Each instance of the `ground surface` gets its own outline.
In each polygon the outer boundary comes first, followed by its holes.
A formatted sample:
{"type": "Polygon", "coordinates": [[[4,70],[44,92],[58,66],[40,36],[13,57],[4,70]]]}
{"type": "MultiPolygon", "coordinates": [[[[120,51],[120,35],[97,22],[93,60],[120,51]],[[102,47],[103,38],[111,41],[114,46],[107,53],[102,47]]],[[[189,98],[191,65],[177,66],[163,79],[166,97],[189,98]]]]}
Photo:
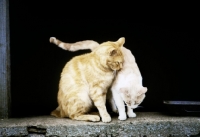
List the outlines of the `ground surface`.
{"type": "Polygon", "coordinates": [[[98,122],[92,123],[94,122],[74,121],[67,118],[56,118],[49,116],[30,117],[26,118],[22,118],[14,119],[16,118],[6,119],[0,119],[0,136],[34,136],[38,137],[49,136],[75,136],[73,137],[82,136],[98,136],[102,137],[106,136],[110,137],[117,136],[124,137],[128,136],[133,137],[158,137],[156,136],[165,137],[173,137],[171,136],[180,137],[189,136],[198,134],[200,131],[200,117],[183,117],[169,116],[161,113],[155,112],[138,112],[136,118],[129,118],[125,121],[119,121],[116,116],[112,118],[112,122],[108,123],[98,122]]]}

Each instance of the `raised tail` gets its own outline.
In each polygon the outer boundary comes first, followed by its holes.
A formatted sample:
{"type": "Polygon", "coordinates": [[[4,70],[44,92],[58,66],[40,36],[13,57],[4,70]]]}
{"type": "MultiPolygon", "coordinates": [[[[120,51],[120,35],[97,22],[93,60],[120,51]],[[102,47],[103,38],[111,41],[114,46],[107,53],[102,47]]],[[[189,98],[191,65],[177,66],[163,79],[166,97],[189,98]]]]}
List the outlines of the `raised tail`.
{"type": "Polygon", "coordinates": [[[54,37],[50,37],[50,43],[52,43],[65,50],[72,51],[84,50],[89,49],[92,51],[97,47],[99,46],[99,43],[95,42],[97,41],[90,40],[86,40],[73,43],[66,43],[59,40],[54,37]]]}

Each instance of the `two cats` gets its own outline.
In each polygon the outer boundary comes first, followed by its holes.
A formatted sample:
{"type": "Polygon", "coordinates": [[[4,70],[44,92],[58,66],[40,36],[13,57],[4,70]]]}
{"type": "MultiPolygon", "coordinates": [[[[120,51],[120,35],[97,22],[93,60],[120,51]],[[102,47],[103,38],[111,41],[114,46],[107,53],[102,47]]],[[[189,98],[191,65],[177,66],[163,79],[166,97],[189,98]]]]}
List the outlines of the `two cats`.
{"type": "Polygon", "coordinates": [[[121,49],[125,41],[123,37],[114,42],[105,42],[101,44],[97,47],[90,53],[74,57],[66,64],[62,71],[60,80],[59,85],[58,97],[57,98],[58,102],[58,106],[55,110],[51,112],[51,115],[58,117],[68,117],[75,120],[94,121],[100,121],[100,116],[101,118],[103,122],[110,122],[111,118],[107,111],[105,104],[106,104],[106,97],[107,91],[113,81],[114,77],[113,72],[121,69],[124,59],[121,49]],[[91,109],[95,106],[98,110],[100,115],[101,116],[89,114],[91,109]]]}
{"type": "MultiPolygon", "coordinates": [[[[126,120],[128,114],[128,117],[136,117],[136,115],[133,111],[133,109],[138,107],[139,104],[143,101],[145,97],[145,93],[147,92],[147,88],[142,86],[142,77],[134,57],[130,50],[129,50],[124,47],[122,47],[122,52],[124,56],[124,61],[123,66],[121,70],[117,72],[116,78],[114,80],[110,89],[107,94],[107,101],[110,105],[112,109],[113,112],[119,113],[119,115],[118,119],[121,120],[126,120]],[[127,107],[127,116],[126,114],[124,101],[127,107]]],[[[89,49],[93,52],[99,45],[100,44],[95,41],[91,40],[80,41],[75,43],[65,43],[59,40],[54,37],[50,37],[50,42],[55,44],[59,46],[61,48],[65,50],[72,51],[82,50],[85,49],[89,49]]]]}

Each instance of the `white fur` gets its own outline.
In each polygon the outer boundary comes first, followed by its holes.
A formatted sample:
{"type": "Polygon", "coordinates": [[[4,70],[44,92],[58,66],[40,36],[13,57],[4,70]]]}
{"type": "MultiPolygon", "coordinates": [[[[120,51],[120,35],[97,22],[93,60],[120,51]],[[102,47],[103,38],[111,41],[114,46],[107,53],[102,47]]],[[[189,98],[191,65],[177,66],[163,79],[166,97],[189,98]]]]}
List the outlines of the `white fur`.
{"type": "Polygon", "coordinates": [[[137,108],[137,106],[140,104],[135,104],[135,100],[137,99],[138,93],[142,89],[144,88],[142,84],[142,77],[138,67],[135,61],[135,59],[130,50],[127,49],[123,47],[122,50],[122,51],[124,55],[124,60],[123,69],[120,71],[118,73],[112,85],[110,93],[108,95],[108,99],[111,106],[113,112],[118,112],[119,114],[118,120],[126,120],[128,114],[128,117],[136,117],[136,115],[133,111],[132,109],[137,108]],[[124,101],[126,101],[125,93],[122,92],[121,89],[125,89],[130,93],[131,99],[131,105],[128,105],[126,102],[127,108],[127,114],[126,116],[125,107],[124,101]]]}
{"type": "MultiPolygon", "coordinates": [[[[122,51],[124,56],[124,62],[122,70],[118,72],[117,73],[116,77],[112,84],[111,89],[107,94],[107,101],[110,105],[112,109],[113,112],[118,113],[119,113],[119,115],[118,119],[121,120],[126,120],[128,114],[128,117],[136,117],[136,115],[133,111],[133,109],[138,107],[138,105],[142,102],[145,97],[145,93],[148,89],[142,85],[142,77],[134,57],[130,50],[129,50],[124,47],[122,47],[122,51]],[[127,115],[126,115],[124,102],[128,101],[127,100],[127,97],[125,93],[126,90],[129,95],[130,99],[129,100],[131,104],[126,103],[127,109],[127,115]],[[140,98],[138,104],[138,97],[140,98]]],[[[63,45],[58,44],[60,45],[58,46],[65,50],[74,51],[86,49],[89,49],[93,51],[95,48],[99,46],[99,45],[100,44],[95,41],[91,40],[84,40],[86,41],[82,41],[74,43],[66,43],[62,42],[63,45]]],[[[55,37],[51,37],[49,41],[57,45],[57,40],[55,37]]],[[[115,75],[116,71],[112,73],[115,75]]]]}

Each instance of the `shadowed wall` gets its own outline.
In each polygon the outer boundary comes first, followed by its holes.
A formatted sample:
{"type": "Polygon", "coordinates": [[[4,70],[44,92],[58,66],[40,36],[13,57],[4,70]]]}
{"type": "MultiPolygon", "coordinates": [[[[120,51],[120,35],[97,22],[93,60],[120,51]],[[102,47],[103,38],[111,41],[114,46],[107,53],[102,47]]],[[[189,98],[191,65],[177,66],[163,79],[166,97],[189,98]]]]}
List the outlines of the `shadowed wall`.
{"type": "Polygon", "coordinates": [[[130,49],[135,57],[143,77],[144,86],[148,87],[147,96],[142,105],[145,109],[140,111],[163,111],[163,106],[162,102],[164,99],[183,100],[199,100],[199,97],[196,95],[199,81],[199,58],[200,56],[198,48],[200,43],[199,38],[199,28],[198,24],[188,24],[184,23],[180,24],[172,23],[165,24],[160,23],[156,24],[150,23],[134,23],[132,14],[124,13],[127,15],[120,20],[113,12],[107,16],[104,14],[97,15],[80,13],[76,14],[66,7],[67,3],[36,3],[26,2],[20,3],[16,1],[10,1],[11,41],[12,85],[12,112],[13,116],[43,115],[49,114],[57,105],[57,96],[58,84],[61,71],[67,61],[76,55],[79,55],[90,51],[81,51],[74,53],[67,52],[49,43],[49,37],[54,36],[63,41],[72,42],[89,39],[95,40],[101,43],[108,40],[116,40],[120,37],[125,37],[126,41],[124,46],[130,49]]]}

